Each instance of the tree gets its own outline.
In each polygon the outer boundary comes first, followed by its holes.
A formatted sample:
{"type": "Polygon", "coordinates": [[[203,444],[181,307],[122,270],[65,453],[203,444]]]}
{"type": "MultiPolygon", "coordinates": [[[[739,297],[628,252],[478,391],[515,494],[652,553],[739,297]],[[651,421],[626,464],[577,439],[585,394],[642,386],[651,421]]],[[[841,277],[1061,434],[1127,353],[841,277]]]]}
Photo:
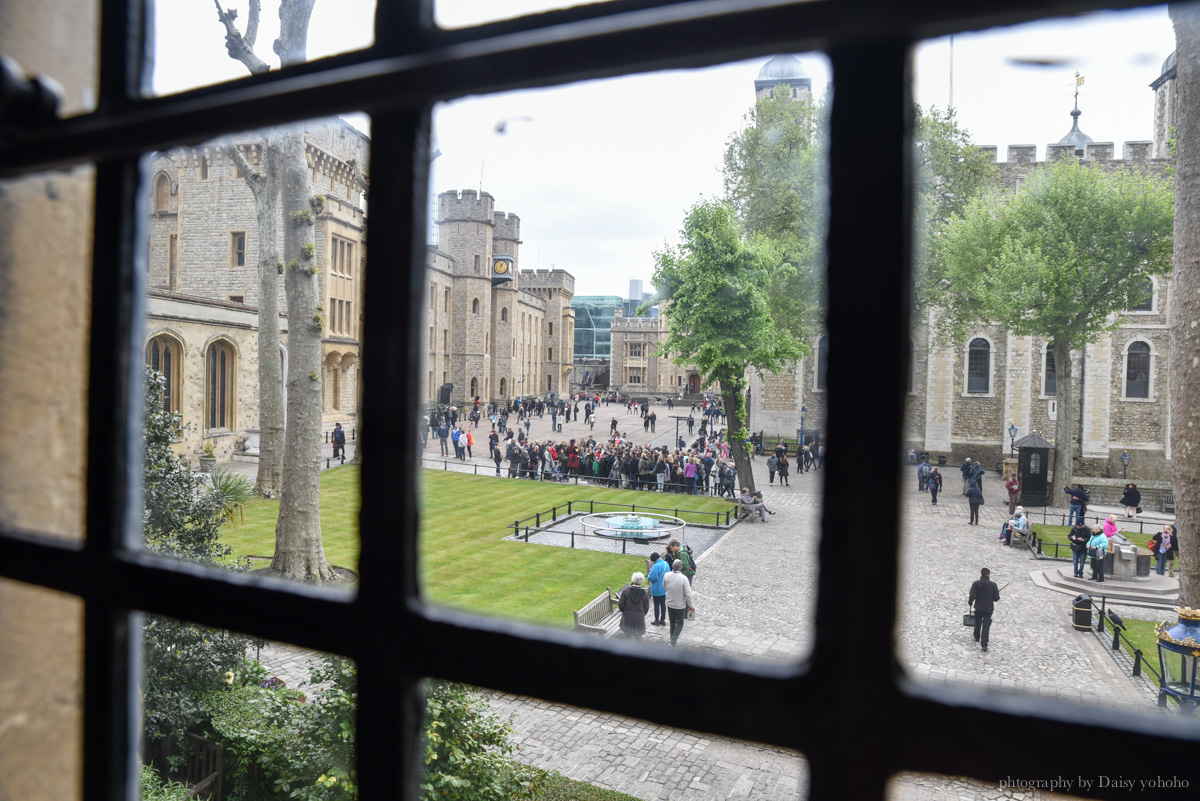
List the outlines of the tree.
{"type": "Polygon", "coordinates": [[[1200,535],[1196,526],[1200,508],[1200,443],[1196,439],[1200,431],[1200,366],[1195,359],[1200,352],[1200,155],[1195,148],[1200,140],[1200,35],[1200,9],[1194,4],[1172,4],[1169,8],[1176,35],[1177,48],[1176,87],[1177,92],[1175,174],[1174,276],[1172,281],[1169,371],[1169,400],[1171,416],[1172,477],[1176,503],[1176,518],[1180,541],[1180,602],[1187,607],[1200,608],[1200,535]]]}
{"type": "Polygon", "coordinates": [[[823,238],[826,226],[825,180],[826,148],[824,108],[807,97],[793,100],[789,87],[782,84],[759,101],[745,117],[745,127],[730,137],[725,153],[723,170],[725,197],[733,207],[745,236],[769,238],[779,263],[791,265],[791,270],[776,270],[769,300],[774,321],[800,341],[806,340],[813,327],[821,322],[819,309],[825,266],[823,238]]]}
{"type": "Polygon", "coordinates": [[[676,363],[696,365],[705,384],[718,382],[729,421],[729,443],[742,485],[754,489],[754,480],[744,443],[747,438],[745,397],[746,375],[749,368],[761,373],[781,370],[802,355],[803,347],[789,328],[780,325],[771,312],[771,290],[786,283],[791,266],[780,261],[769,240],[758,236],[748,241],[742,233],[732,205],[722,201],[701,201],[694,205],[684,219],[679,245],[656,253],[655,283],[666,302],[663,313],[668,323],[668,335],[658,352],[670,354],[676,363]]]}
{"type": "MultiPolygon", "coordinates": [[[[266,142],[261,171],[254,169],[232,144],[225,150],[243,175],[255,177],[246,181],[256,200],[260,227],[265,221],[273,233],[279,220],[283,220],[283,257],[261,256],[259,264],[262,301],[274,297],[278,272],[283,272],[288,315],[287,425],[284,431],[279,489],[281,501],[271,571],[287,578],[320,582],[335,577],[323,552],[319,514],[319,453],[322,399],[321,376],[321,341],[324,325],[312,231],[315,216],[324,209],[324,197],[310,195],[303,125],[289,125],[262,132],[266,142]]],[[[283,67],[306,62],[308,28],[315,0],[279,0],[280,36],[272,45],[283,67]]],[[[271,69],[254,51],[261,9],[261,0],[250,0],[245,32],[238,32],[233,14],[222,9],[219,0],[214,0],[226,33],[226,47],[230,57],[241,62],[254,75],[271,69]]],[[[278,331],[273,339],[261,329],[276,324],[278,316],[260,308],[260,385],[272,398],[281,384],[262,371],[277,366],[278,331]]],[[[274,400],[263,406],[268,418],[261,421],[264,435],[276,436],[281,419],[275,415],[274,400]]],[[[262,236],[259,248],[268,254],[277,240],[262,236]]]]}
{"type": "Polygon", "coordinates": [[[1070,354],[1119,326],[1121,311],[1143,300],[1144,284],[1151,275],[1170,272],[1172,245],[1172,196],[1169,182],[1129,170],[1106,171],[1068,157],[1031,172],[1015,196],[993,189],[970,201],[961,216],[952,220],[936,243],[941,307],[946,311],[943,329],[959,340],[965,325],[982,320],[994,321],[1017,335],[1040,335],[1053,339],[1058,403],[1054,473],[1056,484],[1070,483],[1073,475],[1073,437],[1078,421],[1070,354]]]}

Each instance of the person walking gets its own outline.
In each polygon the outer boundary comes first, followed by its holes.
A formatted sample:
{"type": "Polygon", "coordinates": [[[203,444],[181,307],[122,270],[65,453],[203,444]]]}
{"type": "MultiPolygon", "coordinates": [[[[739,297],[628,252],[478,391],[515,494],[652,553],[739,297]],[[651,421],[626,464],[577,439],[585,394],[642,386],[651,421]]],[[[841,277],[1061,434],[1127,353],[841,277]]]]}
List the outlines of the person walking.
{"type": "Polygon", "coordinates": [[[969,593],[969,606],[974,605],[975,624],[973,634],[975,641],[980,644],[982,652],[986,653],[988,649],[990,628],[994,609],[994,603],[1000,600],[999,590],[995,583],[990,580],[990,569],[982,568],[980,572],[980,578],[972,584],[969,593]]]}
{"type": "Polygon", "coordinates": [[[789,482],[790,464],[787,455],[785,454],[780,457],[778,465],[778,473],[780,480],[782,486],[790,486],[789,482]]]}
{"type": "Polygon", "coordinates": [[[650,600],[643,586],[645,578],[641,572],[634,572],[631,578],[631,584],[623,589],[618,596],[618,609],[621,614],[619,629],[624,636],[630,639],[641,640],[646,630],[645,616],[649,610],[650,600]]]}
{"type": "Polygon", "coordinates": [[[972,466],[970,457],[967,457],[960,468],[963,482],[962,494],[966,496],[971,478],[971,474],[972,466]]]}
{"type": "Polygon", "coordinates": [[[469,428],[460,438],[461,439],[465,438],[466,454],[468,458],[473,458],[472,451],[472,447],[474,443],[474,437],[472,432],[469,428]]]}
{"type": "Polygon", "coordinates": [[[1019,496],[1020,487],[1018,476],[1014,473],[1005,483],[1005,487],[1008,494],[1009,502],[1009,511],[1010,515],[1014,514],[1019,496]]]}
{"type": "Polygon", "coordinates": [[[768,458],[766,463],[769,473],[769,486],[773,486],[774,484],[776,473],[778,471],[779,461],[779,456],[773,452],[772,455],[768,458]]]}
{"type": "Polygon", "coordinates": [[[338,458],[340,456],[344,461],[345,455],[345,433],[340,423],[336,423],[332,436],[333,448],[333,458],[338,458]]]}
{"type": "Polygon", "coordinates": [[[926,486],[930,493],[931,497],[932,505],[937,505],[937,496],[942,487],[942,477],[935,466],[931,470],[926,486]]]}
{"type": "Polygon", "coordinates": [[[440,455],[448,457],[449,453],[450,427],[448,421],[443,421],[439,426],[437,430],[437,435],[440,445],[440,455]]]}
{"type": "Polygon", "coordinates": [[[1125,517],[1129,519],[1135,519],[1140,509],[1141,494],[1135,483],[1130,483],[1125,486],[1123,495],[1120,501],[1121,505],[1125,506],[1125,517]]]}
{"type": "Polygon", "coordinates": [[[974,480],[970,480],[966,496],[968,500],[970,513],[969,525],[978,525],[979,519],[979,508],[982,503],[982,492],[974,480]]]}
{"type": "Polygon", "coordinates": [[[918,489],[921,493],[927,491],[928,480],[932,467],[927,460],[921,460],[917,467],[918,489]]]}
{"type": "Polygon", "coordinates": [[[1072,551],[1073,569],[1073,577],[1084,577],[1084,567],[1086,563],[1088,542],[1092,533],[1081,517],[1068,532],[1068,541],[1072,551]]]}
{"type": "Polygon", "coordinates": [[[986,471],[981,462],[976,459],[971,469],[971,477],[976,483],[980,491],[980,503],[983,504],[983,488],[984,486],[983,477],[986,471]]]}
{"type": "Polygon", "coordinates": [[[1175,535],[1175,528],[1170,524],[1166,524],[1154,536],[1148,545],[1156,560],[1156,575],[1165,575],[1167,562],[1175,558],[1178,552],[1178,539],[1175,535]]]}
{"type": "Polygon", "coordinates": [[[1091,581],[1104,582],[1104,569],[1108,546],[1108,538],[1105,534],[1102,526],[1097,525],[1092,530],[1092,535],[1087,543],[1087,554],[1091,560],[1092,572],[1091,581]]]}
{"type": "Polygon", "coordinates": [[[651,625],[659,626],[667,624],[666,600],[663,579],[670,569],[667,563],[657,552],[653,552],[650,557],[651,566],[647,577],[654,610],[654,619],[651,625]]]}
{"type": "Polygon", "coordinates": [[[693,597],[690,581],[682,575],[683,563],[680,559],[675,559],[672,565],[671,572],[666,574],[663,581],[665,592],[666,604],[669,621],[669,631],[671,647],[675,647],[684,625],[687,615],[693,611],[693,597]]]}
{"type": "Polygon", "coordinates": [[[496,474],[497,478],[501,476],[501,464],[503,456],[498,446],[498,443],[494,442],[491,446],[491,457],[495,464],[496,474]]]}

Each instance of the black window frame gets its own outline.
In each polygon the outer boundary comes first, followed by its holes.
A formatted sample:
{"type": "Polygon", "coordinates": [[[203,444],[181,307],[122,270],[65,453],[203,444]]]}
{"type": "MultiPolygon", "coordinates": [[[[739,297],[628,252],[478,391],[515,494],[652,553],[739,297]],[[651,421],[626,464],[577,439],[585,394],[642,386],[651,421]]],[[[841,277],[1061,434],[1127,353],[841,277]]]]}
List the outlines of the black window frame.
{"type": "Polygon", "coordinates": [[[1129,399],[1150,399],[1153,380],[1153,349],[1149,342],[1142,340],[1135,340],[1126,348],[1125,365],[1124,398],[1129,399]],[[1135,380],[1135,375],[1145,375],[1144,380],[1135,380]],[[1144,372],[1140,369],[1144,365],[1144,372]]]}
{"type": "Polygon", "coordinates": [[[984,337],[974,337],[968,344],[965,367],[966,377],[966,393],[974,395],[991,395],[992,361],[992,344],[984,337]],[[982,367],[978,363],[981,353],[983,361],[982,367]],[[977,347],[975,343],[982,343],[982,347],[977,347]]]}
{"type": "MultiPolygon", "coordinates": [[[[88,452],[87,487],[86,542],[74,544],[0,525],[0,576],[79,596],[85,607],[83,799],[126,799],[137,781],[129,755],[139,725],[133,687],[135,610],[183,618],[355,658],[360,673],[359,778],[363,798],[415,798],[421,679],[434,676],[629,716],[647,715],[646,696],[610,679],[615,675],[670,675],[673,689],[702,703],[655,705],[655,722],[797,749],[808,759],[812,798],[883,799],[894,771],[930,771],[996,781],[1011,776],[1095,775],[1094,751],[1066,744],[1121,741],[1127,754],[1182,754],[1200,739],[1196,726],[1160,717],[1138,717],[1059,701],[920,684],[904,676],[895,654],[899,496],[878,494],[871,515],[824,518],[812,655],[798,663],[764,664],[646,649],[421,604],[417,560],[417,430],[390,410],[417,404],[418,341],[423,314],[425,202],[430,109],[437,101],[474,94],[810,50],[827,52],[837,85],[830,121],[827,328],[847,354],[873,353],[873,392],[863,392],[853,365],[829,372],[827,431],[832,442],[822,500],[828,509],[861,505],[861,454],[900,452],[907,353],[911,280],[911,45],[925,38],[1092,9],[1146,5],[1133,2],[1015,0],[944,3],[617,0],[452,31],[431,28],[428,2],[379,2],[374,45],[366,50],[164,98],[143,98],[143,0],[103,0],[98,111],[45,124],[11,118],[0,148],[0,178],[84,162],[96,164],[88,403],[88,452]],[[364,369],[375,370],[363,408],[382,458],[362,466],[361,590],[351,599],[316,588],[204,571],[152,557],[129,546],[138,537],[138,408],[142,287],[133,265],[146,231],[144,154],[176,144],[292,120],[299,108],[307,118],[356,109],[372,114],[371,213],[404,224],[379,226],[372,251],[409,256],[373,272],[364,315],[364,369]],[[853,593],[839,574],[847,539],[873,554],[858,564],[853,593]],[[848,636],[847,622],[871,620],[869,644],[848,636]],[[506,653],[505,660],[477,660],[479,653],[506,653]],[[962,734],[985,731],[987,743],[962,734]]],[[[1079,795],[1126,799],[1124,787],[1094,785],[1079,795]]]]}
{"type": "Polygon", "coordinates": [[[1043,381],[1043,395],[1047,397],[1056,397],[1057,393],[1057,373],[1054,350],[1054,344],[1052,340],[1046,344],[1044,352],[1043,381]]]}

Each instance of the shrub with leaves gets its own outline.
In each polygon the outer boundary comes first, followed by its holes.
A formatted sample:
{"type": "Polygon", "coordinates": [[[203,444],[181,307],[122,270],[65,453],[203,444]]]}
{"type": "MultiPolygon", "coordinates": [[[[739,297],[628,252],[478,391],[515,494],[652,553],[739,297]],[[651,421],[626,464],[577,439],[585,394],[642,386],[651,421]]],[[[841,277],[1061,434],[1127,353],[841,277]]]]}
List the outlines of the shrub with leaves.
{"type": "Polygon", "coordinates": [[[149,765],[143,766],[140,778],[140,801],[183,801],[192,798],[189,787],[182,783],[162,779],[156,769],[149,765]]]}
{"type": "MultiPolygon", "coordinates": [[[[211,490],[203,478],[193,472],[187,462],[172,451],[171,445],[179,426],[179,415],[165,409],[162,400],[165,381],[162,375],[147,366],[145,377],[144,439],[144,541],[147,551],[180,559],[235,570],[248,569],[248,563],[229,562],[232,549],[220,542],[220,528],[224,521],[222,500],[211,490]]],[[[249,638],[174,619],[147,614],[143,629],[143,708],[145,735],[150,742],[169,736],[181,743],[186,730],[199,731],[207,722],[212,693],[228,687],[228,676],[243,664],[249,638]]]]}
{"type": "Polygon", "coordinates": [[[212,491],[219,503],[221,514],[228,523],[240,522],[244,520],[244,507],[247,501],[255,497],[255,488],[253,483],[245,476],[226,467],[215,469],[211,475],[212,491]]]}
{"type": "Polygon", "coordinates": [[[420,787],[422,801],[505,801],[532,797],[533,783],[539,772],[518,763],[509,756],[515,748],[509,741],[512,731],[511,718],[501,719],[491,711],[486,699],[460,684],[437,682],[429,686],[426,702],[426,721],[423,733],[425,772],[420,787]]]}

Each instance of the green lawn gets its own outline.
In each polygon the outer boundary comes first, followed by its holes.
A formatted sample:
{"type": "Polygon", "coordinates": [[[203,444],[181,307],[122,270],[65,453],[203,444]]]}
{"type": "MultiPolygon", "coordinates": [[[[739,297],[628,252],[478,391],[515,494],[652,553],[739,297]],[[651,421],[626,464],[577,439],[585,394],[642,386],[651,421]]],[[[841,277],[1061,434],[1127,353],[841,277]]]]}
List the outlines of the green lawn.
{"type": "MultiPolygon", "coordinates": [[[[631,572],[644,569],[644,558],[503,541],[513,520],[571,502],[592,500],[671,508],[683,502],[691,509],[710,512],[730,510],[730,502],[703,496],[661,495],[588,486],[556,485],[423,469],[419,552],[423,592],[433,603],[561,627],[572,626],[571,611],[582,607],[609,586],[615,590],[628,582],[631,572]]],[[[358,550],[359,467],[349,465],[322,472],[321,516],[324,548],[331,563],[357,570],[358,550]]],[[[274,530],[279,501],[256,500],[247,504],[245,522],[225,527],[222,537],[240,555],[270,556],[274,549],[274,530]]]]}

